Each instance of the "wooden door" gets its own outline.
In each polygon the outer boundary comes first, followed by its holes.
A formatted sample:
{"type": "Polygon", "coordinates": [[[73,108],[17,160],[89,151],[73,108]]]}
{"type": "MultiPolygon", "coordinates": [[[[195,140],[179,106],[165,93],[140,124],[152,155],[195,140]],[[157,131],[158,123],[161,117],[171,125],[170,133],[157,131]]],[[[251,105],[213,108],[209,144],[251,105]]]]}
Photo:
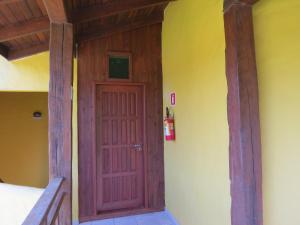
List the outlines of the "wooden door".
{"type": "Polygon", "coordinates": [[[145,188],[144,181],[144,106],[143,87],[132,85],[97,85],[96,90],[96,171],[97,213],[101,213],[119,210],[142,208],[144,205],[145,188]]]}

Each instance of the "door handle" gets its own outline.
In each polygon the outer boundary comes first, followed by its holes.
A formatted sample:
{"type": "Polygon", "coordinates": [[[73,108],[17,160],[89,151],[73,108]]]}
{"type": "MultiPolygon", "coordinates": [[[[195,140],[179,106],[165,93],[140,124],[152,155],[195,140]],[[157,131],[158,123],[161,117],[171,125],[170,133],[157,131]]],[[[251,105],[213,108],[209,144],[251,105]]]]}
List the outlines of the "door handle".
{"type": "Polygon", "coordinates": [[[131,146],[134,150],[138,151],[142,151],[143,147],[143,145],[141,144],[135,144],[131,146]]]}

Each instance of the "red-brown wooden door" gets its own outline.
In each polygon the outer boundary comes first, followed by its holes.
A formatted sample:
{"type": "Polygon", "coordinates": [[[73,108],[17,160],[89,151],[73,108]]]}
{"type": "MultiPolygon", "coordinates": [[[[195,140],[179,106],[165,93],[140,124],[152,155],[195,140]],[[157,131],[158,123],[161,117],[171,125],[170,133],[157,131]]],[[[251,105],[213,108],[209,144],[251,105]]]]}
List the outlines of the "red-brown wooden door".
{"type": "Polygon", "coordinates": [[[97,85],[96,90],[96,178],[97,212],[99,213],[140,208],[144,207],[144,187],[144,104],[143,87],[135,85],[113,85],[107,84],[105,85],[97,85]]]}

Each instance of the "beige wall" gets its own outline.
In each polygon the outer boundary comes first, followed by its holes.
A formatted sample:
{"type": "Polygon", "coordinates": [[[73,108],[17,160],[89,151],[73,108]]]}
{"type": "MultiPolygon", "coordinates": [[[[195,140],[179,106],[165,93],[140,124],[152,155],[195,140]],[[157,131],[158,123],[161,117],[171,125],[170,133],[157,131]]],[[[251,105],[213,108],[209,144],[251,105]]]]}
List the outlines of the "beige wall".
{"type": "Polygon", "coordinates": [[[4,92],[0,92],[0,176],[5,182],[13,184],[37,187],[44,188],[48,183],[48,143],[47,132],[48,128],[47,107],[47,93],[24,93],[16,92],[12,93],[4,92]],[[37,110],[41,111],[43,115],[42,119],[38,120],[32,118],[32,113],[37,110]]]}
{"type": "Polygon", "coordinates": [[[263,164],[264,219],[266,225],[300,225],[300,219],[299,207],[300,199],[300,101],[300,0],[261,0],[254,8],[254,20],[256,45],[260,98],[262,140],[263,164]]]}
{"type": "Polygon", "coordinates": [[[174,90],[177,95],[177,104],[174,108],[176,123],[177,141],[172,143],[165,143],[166,198],[167,208],[174,214],[180,225],[230,225],[230,207],[228,141],[227,106],[226,96],[227,92],[225,69],[225,41],[223,24],[222,5],[222,0],[182,0],[170,4],[166,10],[163,28],[163,56],[164,100],[165,106],[169,105],[169,93],[174,90]]]}

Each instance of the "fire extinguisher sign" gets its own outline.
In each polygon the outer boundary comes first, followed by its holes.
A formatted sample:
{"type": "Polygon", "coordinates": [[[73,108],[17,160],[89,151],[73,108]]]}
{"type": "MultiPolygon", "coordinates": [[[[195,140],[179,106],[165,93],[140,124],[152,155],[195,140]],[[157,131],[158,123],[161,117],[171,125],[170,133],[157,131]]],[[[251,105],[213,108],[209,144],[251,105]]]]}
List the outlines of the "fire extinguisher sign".
{"type": "Polygon", "coordinates": [[[170,95],[170,100],[171,106],[175,106],[176,104],[176,93],[175,92],[171,92],[170,95]]]}

